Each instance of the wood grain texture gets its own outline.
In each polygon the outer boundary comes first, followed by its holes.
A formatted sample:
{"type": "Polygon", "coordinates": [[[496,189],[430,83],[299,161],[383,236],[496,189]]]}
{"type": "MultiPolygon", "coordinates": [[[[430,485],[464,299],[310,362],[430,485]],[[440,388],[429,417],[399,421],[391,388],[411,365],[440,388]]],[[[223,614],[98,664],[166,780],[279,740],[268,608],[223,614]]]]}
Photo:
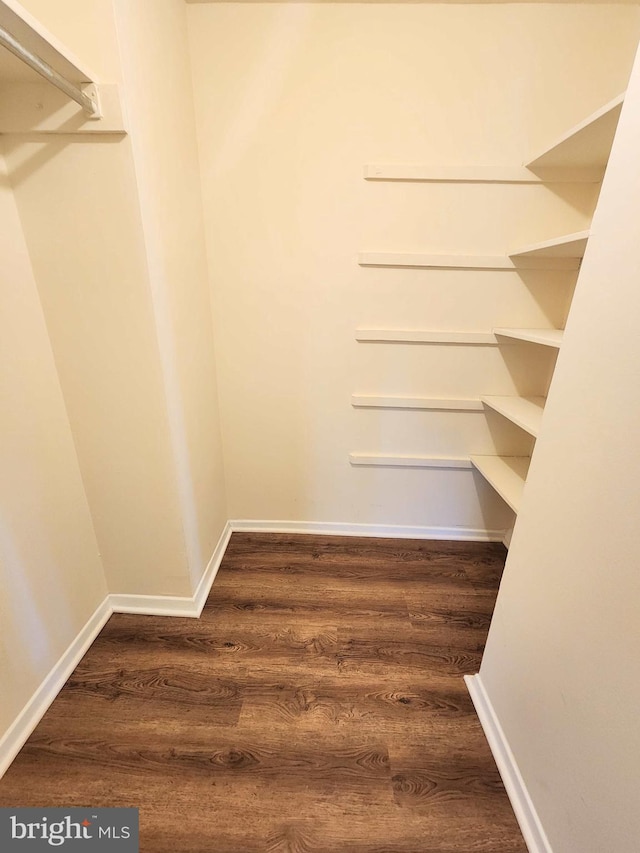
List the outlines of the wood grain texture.
{"type": "Polygon", "coordinates": [[[141,850],[147,853],[327,853],[526,853],[526,848],[461,676],[478,669],[504,561],[505,549],[493,544],[235,533],[200,620],[128,615],[113,615],[0,783],[0,806],[135,806],[140,808],[141,850]]]}

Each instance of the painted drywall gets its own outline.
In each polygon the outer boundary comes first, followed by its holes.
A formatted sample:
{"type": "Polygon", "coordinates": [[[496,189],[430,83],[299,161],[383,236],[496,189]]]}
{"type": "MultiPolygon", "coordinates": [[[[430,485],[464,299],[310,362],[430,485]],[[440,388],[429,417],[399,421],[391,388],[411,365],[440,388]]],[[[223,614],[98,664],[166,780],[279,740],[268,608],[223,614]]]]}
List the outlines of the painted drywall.
{"type": "Polygon", "coordinates": [[[95,535],[45,323],[15,203],[8,183],[4,161],[0,156],[0,256],[2,260],[0,287],[0,470],[0,681],[3,690],[0,705],[0,737],[11,723],[105,597],[107,590],[95,535]]]}
{"type": "Polygon", "coordinates": [[[54,0],[21,0],[20,5],[36,18],[40,24],[51,32],[69,49],[103,82],[119,82],[121,75],[116,29],[113,24],[113,0],[54,0]]]}
{"type": "Polygon", "coordinates": [[[531,91],[525,106],[529,116],[529,154],[535,156],[553,140],[611,99],[625,90],[638,41],[638,8],[618,9],[610,15],[611,8],[603,4],[581,8],[578,14],[570,7],[554,16],[553,25],[539,30],[531,47],[531,91]]]}
{"type": "Polygon", "coordinates": [[[115,7],[123,71],[123,86],[127,103],[160,355],[162,361],[167,409],[188,558],[194,590],[201,578],[227,520],[224,477],[219,420],[210,292],[204,234],[200,177],[188,51],[186,12],[183,0],[147,0],[133,4],[127,0],[116,0],[115,7]]]}
{"type": "MultiPolygon", "coordinates": [[[[616,90],[632,64],[629,31],[639,34],[638,10],[524,5],[190,4],[188,14],[209,258],[216,307],[215,330],[230,516],[498,529],[509,526],[513,516],[479,476],[468,471],[351,468],[348,453],[465,457],[472,453],[527,453],[530,439],[496,415],[352,409],[351,393],[476,399],[481,394],[545,394],[554,355],[541,349],[357,344],[356,327],[485,331],[500,325],[562,326],[574,278],[570,275],[365,268],[357,266],[357,251],[409,251],[502,254],[516,246],[586,227],[597,195],[594,186],[462,185],[364,181],[365,163],[431,163],[437,165],[519,165],[531,146],[529,103],[540,58],[538,42],[555,28],[592,69],[588,81],[566,71],[561,89],[588,87],[616,53],[620,73],[610,74],[601,88],[616,90]],[[597,37],[608,43],[600,54],[580,50],[597,37]]],[[[564,56],[555,49],[544,56],[546,76],[562,75],[564,56]]]]}
{"type": "Polygon", "coordinates": [[[150,9],[139,3],[129,15],[120,7],[118,21],[112,0],[66,1],[54,7],[35,1],[24,4],[88,66],[97,68],[99,82],[119,82],[123,101],[133,114],[128,135],[97,139],[79,137],[6,137],[5,146],[12,182],[47,322],[111,593],[190,596],[201,577],[226,519],[223,476],[216,421],[215,376],[203,244],[194,131],[188,125],[190,88],[184,38],[168,46],[168,31],[176,22],[177,4],[169,0],[150,9]],[[164,25],[163,53],[153,47],[164,25]],[[167,90],[164,100],[149,82],[167,90]],[[145,17],[149,32],[146,42],[142,32],[145,17]]]}
{"type": "Polygon", "coordinates": [[[147,272],[130,143],[128,139],[100,142],[61,138],[32,141],[13,137],[4,141],[11,178],[54,351],[110,591],[185,595],[191,592],[179,514],[151,297],[147,281],[147,272]]]}
{"type": "Polygon", "coordinates": [[[640,63],[636,62],[615,140],[546,410],[543,428],[536,447],[481,668],[481,676],[555,853],[636,853],[640,836],[640,813],[636,803],[640,786],[638,709],[640,705],[640,661],[638,537],[640,459],[634,447],[640,426],[640,357],[636,322],[640,309],[637,249],[640,239],[640,63]]]}

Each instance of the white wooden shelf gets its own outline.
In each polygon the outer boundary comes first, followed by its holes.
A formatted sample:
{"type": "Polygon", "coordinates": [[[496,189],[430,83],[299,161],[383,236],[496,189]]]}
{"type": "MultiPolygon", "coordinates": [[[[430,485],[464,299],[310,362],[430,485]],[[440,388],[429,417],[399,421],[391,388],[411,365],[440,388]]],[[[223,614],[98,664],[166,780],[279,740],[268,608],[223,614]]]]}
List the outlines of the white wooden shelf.
{"type": "Polygon", "coordinates": [[[368,266],[411,267],[438,269],[481,269],[498,271],[543,270],[571,271],[579,269],[579,262],[576,258],[550,255],[544,256],[527,255],[523,256],[495,255],[471,255],[416,253],[408,252],[367,252],[359,252],[358,259],[359,266],[368,266]]]}
{"type": "Polygon", "coordinates": [[[354,452],[349,454],[350,463],[355,466],[390,467],[453,469],[471,469],[472,465],[469,457],[437,457],[402,455],[385,455],[358,453],[354,452]]]}
{"type": "Polygon", "coordinates": [[[564,331],[553,329],[505,328],[494,328],[493,331],[497,337],[506,337],[521,341],[534,343],[554,348],[560,348],[563,339],[564,331]]]}
{"type": "Polygon", "coordinates": [[[545,401],[543,397],[492,396],[491,396],[482,396],[481,401],[488,406],[536,438],[539,433],[545,401]]]}
{"type": "Polygon", "coordinates": [[[493,487],[514,512],[518,512],[520,507],[526,478],[530,461],[530,457],[488,456],[484,455],[478,456],[473,455],[470,460],[473,465],[493,487]]]}
{"type": "Polygon", "coordinates": [[[529,258],[564,258],[579,259],[583,258],[590,232],[586,230],[581,231],[529,245],[510,252],[510,257],[514,259],[529,258]]]}
{"type": "MultiPolygon", "coordinates": [[[[95,81],[97,77],[73,55],[69,49],[50,32],[16,0],[0,0],[0,26],[66,78],[75,83],[83,83],[95,81]]],[[[25,81],[42,79],[21,62],[3,49],[0,53],[0,78],[5,79],[19,79],[25,81]]]]}
{"type": "Polygon", "coordinates": [[[406,343],[439,344],[486,345],[498,346],[497,337],[491,332],[447,331],[424,330],[368,329],[357,329],[355,334],[357,342],[384,343],[406,343]]]}
{"type": "Polygon", "coordinates": [[[352,399],[352,406],[360,408],[410,409],[441,411],[461,411],[480,412],[484,411],[482,403],[479,399],[453,399],[364,395],[353,394],[352,399]]]}
{"type": "Polygon", "coordinates": [[[40,58],[65,79],[99,100],[101,116],[97,118],[89,118],[77,104],[4,48],[0,48],[0,134],[32,133],[45,134],[122,134],[126,132],[123,109],[117,84],[98,83],[95,75],[34,17],[15,0],[0,0],[0,26],[32,53],[40,58]]]}
{"type": "Polygon", "coordinates": [[[449,166],[425,164],[367,164],[364,168],[364,176],[366,180],[377,181],[404,181],[423,182],[509,184],[597,182],[601,179],[598,171],[569,168],[557,171],[549,178],[538,175],[521,165],[487,165],[449,166]]]}
{"type": "Polygon", "coordinates": [[[534,155],[525,166],[535,171],[568,167],[597,169],[602,177],[610,152],[624,98],[624,92],[594,112],[557,139],[548,147],[534,155]]]}

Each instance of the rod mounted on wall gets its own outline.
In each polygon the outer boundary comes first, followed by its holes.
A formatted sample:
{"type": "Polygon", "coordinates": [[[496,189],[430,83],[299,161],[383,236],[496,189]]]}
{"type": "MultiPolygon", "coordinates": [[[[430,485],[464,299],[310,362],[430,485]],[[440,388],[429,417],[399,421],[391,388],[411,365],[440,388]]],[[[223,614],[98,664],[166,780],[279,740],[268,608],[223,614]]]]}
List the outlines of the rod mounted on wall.
{"type": "Polygon", "coordinates": [[[101,113],[98,99],[85,91],[79,86],[71,82],[59,73],[50,65],[26,47],[8,31],[0,26],[0,46],[4,47],[20,60],[81,106],[89,118],[96,119],[101,118],[101,113]]]}

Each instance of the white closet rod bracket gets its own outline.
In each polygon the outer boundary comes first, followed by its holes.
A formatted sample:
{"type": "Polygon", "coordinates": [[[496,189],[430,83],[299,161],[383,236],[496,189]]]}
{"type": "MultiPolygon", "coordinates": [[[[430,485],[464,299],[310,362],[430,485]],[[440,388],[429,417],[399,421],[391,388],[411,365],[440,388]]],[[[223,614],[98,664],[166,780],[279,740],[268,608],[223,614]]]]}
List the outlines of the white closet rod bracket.
{"type": "Polygon", "coordinates": [[[69,81],[46,62],[27,48],[5,29],[0,26],[0,45],[4,47],[50,83],[74,101],[79,104],[90,119],[98,119],[102,117],[97,90],[94,84],[89,81],[83,88],[69,81]]]}

